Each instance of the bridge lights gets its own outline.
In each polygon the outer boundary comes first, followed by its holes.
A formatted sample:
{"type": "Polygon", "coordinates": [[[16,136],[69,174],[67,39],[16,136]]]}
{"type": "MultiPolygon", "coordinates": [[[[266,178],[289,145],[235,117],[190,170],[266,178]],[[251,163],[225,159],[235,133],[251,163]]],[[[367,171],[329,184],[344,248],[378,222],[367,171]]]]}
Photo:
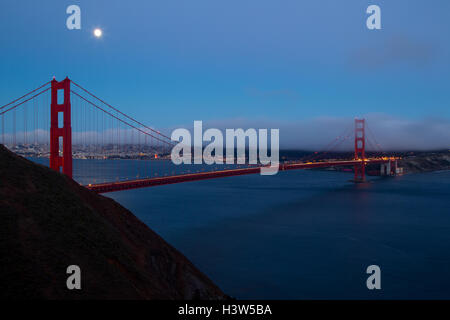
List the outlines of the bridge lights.
{"type": "Polygon", "coordinates": [[[365,154],[365,119],[355,119],[355,126],[354,131],[355,137],[354,141],[355,153],[355,157],[354,155],[355,160],[362,162],[362,164],[356,164],[354,167],[354,171],[355,175],[354,178],[355,182],[361,182],[365,180],[365,163],[366,159],[365,154]]]}

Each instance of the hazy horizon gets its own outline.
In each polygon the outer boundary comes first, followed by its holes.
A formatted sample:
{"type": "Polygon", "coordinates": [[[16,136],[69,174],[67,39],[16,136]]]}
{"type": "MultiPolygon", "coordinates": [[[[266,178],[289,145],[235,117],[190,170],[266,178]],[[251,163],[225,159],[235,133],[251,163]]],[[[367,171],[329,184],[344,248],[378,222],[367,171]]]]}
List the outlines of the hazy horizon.
{"type": "Polygon", "coordinates": [[[423,1],[376,1],[382,11],[382,30],[368,30],[365,25],[369,1],[350,0],[345,2],[327,0],[302,2],[290,0],[280,3],[266,0],[230,1],[223,3],[200,0],[189,2],[138,2],[131,6],[116,0],[76,1],[81,10],[81,30],[67,30],[66,23],[68,2],[53,0],[42,2],[26,0],[3,3],[0,12],[0,69],[2,73],[0,80],[0,105],[10,101],[55,76],[59,81],[68,76],[120,110],[169,135],[172,129],[182,127],[190,128],[194,120],[202,120],[206,126],[221,128],[280,128],[280,148],[319,149],[353,123],[353,117],[366,118],[379,143],[386,149],[409,149],[430,150],[450,148],[450,19],[450,1],[434,1],[432,6],[423,1]],[[93,36],[93,28],[101,28],[103,32],[101,39],[93,36]]]}

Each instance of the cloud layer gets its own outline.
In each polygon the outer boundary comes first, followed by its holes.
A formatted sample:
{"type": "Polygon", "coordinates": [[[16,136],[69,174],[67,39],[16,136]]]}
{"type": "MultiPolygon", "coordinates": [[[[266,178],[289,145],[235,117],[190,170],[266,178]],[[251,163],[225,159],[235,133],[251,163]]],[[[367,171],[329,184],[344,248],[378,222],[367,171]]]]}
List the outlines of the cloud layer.
{"type": "Polygon", "coordinates": [[[360,67],[371,68],[385,67],[397,64],[406,64],[409,66],[422,66],[431,62],[438,52],[436,45],[428,41],[421,41],[402,35],[396,35],[385,40],[381,45],[379,44],[371,46],[361,47],[352,54],[350,61],[352,65],[360,67]]]}
{"type": "MultiPolygon", "coordinates": [[[[250,119],[240,118],[217,121],[208,121],[203,123],[204,131],[208,128],[217,128],[223,130],[227,128],[241,128],[245,129],[252,128],[280,129],[280,147],[311,150],[323,150],[331,142],[338,137],[347,138],[336,150],[351,150],[353,146],[353,135],[354,119],[343,117],[318,117],[320,118],[286,121],[277,121],[266,119],[250,119]]],[[[400,151],[411,150],[433,150],[450,148],[450,119],[427,118],[412,120],[395,117],[384,114],[369,114],[364,117],[367,123],[366,135],[368,142],[367,149],[376,149],[377,142],[383,151],[396,150],[400,151]]],[[[193,124],[184,127],[191,130],[193,124]]]]}

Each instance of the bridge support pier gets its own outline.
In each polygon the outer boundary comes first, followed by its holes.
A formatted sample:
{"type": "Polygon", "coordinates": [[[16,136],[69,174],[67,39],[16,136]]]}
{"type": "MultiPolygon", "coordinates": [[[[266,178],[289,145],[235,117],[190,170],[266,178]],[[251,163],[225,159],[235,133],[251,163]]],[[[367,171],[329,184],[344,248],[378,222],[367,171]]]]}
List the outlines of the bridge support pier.
{"type": "Polygon", "coordinates": [[[391,163],[389,162],[387,163],[382,163],[380,166],[380,172],[381,176],[386,176],[390,175],[391,171],[391,163]]]}
{"type": "Polygon", "coordinates": [[[54,79],[51,82],[51,115],[50,138],[50,168],[63,173],[72,178],[72,143],[71,114],[70,91],[70,80],[67,78],[59,82],[54,79]],[[63,101],[60,105],[58,101],[58,91],[63,91],[63,101]],[[63,123],[60,123],[59,118],[60,113],[62,113],[63,123]],[[60,138],[62,139],[62,143],[60,143],[60,138]]]}
{"type": "Polygon", "coordinates": [[[365,164],[366,163],[362,162],[361,165],[355,165],[354,168],[354,182],[364,182],[365,180],[365,164]]]}
{"type": "Polygon", "coordinates": [[[397,160],[392,160],[386,163],[382,163],[380,166],[380,172],[381,176],[394,176],[402,170],[399,170],[397,163],[397,160]]]}

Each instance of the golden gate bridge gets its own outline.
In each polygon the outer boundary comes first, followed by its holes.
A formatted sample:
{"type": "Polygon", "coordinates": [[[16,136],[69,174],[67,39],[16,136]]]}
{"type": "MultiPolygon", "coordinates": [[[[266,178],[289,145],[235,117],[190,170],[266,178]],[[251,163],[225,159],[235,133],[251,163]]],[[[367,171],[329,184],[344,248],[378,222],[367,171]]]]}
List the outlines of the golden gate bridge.
{"type": "MultiPolygon", "coordinates": [[[[28,157],[38,157],[47,159],[49,167],[74,179],[89,189],[101,193],[200,180],[260,173],[261,165],[229,165],[203,166],[194,171],[190,167],[173,165],[167,158],[175,142],[155,128],[146,125],[121,111],[70,79],[60,81],[52,80],[0,107],[1,127],[1,143],[11,150],[28,157]],[[94,165],[91,159],[113,162],[107,166],[111,170],[102,174],[102,165],[94,165]],[[126,159],[143,160],[127,162],[126,159]]],[[[337,167],[352,167],[354,172],[354,182],[365,182],[365,168],[369,165],[380,165],[380,173],[384,175],[396,175],[398,157],[388,156],[384,153],[364,119],[355,119],[354,127],[334,139],[323,150],[293,161],[284,161],[279,164],[279,171],[302,169],[337,167]],[[345,142],[354,140],[353,152],[345,159],[329,159],[325,158],[345,142]],[[366,143],[371,148],[370,157],[366,149],[366,143]]]]}

